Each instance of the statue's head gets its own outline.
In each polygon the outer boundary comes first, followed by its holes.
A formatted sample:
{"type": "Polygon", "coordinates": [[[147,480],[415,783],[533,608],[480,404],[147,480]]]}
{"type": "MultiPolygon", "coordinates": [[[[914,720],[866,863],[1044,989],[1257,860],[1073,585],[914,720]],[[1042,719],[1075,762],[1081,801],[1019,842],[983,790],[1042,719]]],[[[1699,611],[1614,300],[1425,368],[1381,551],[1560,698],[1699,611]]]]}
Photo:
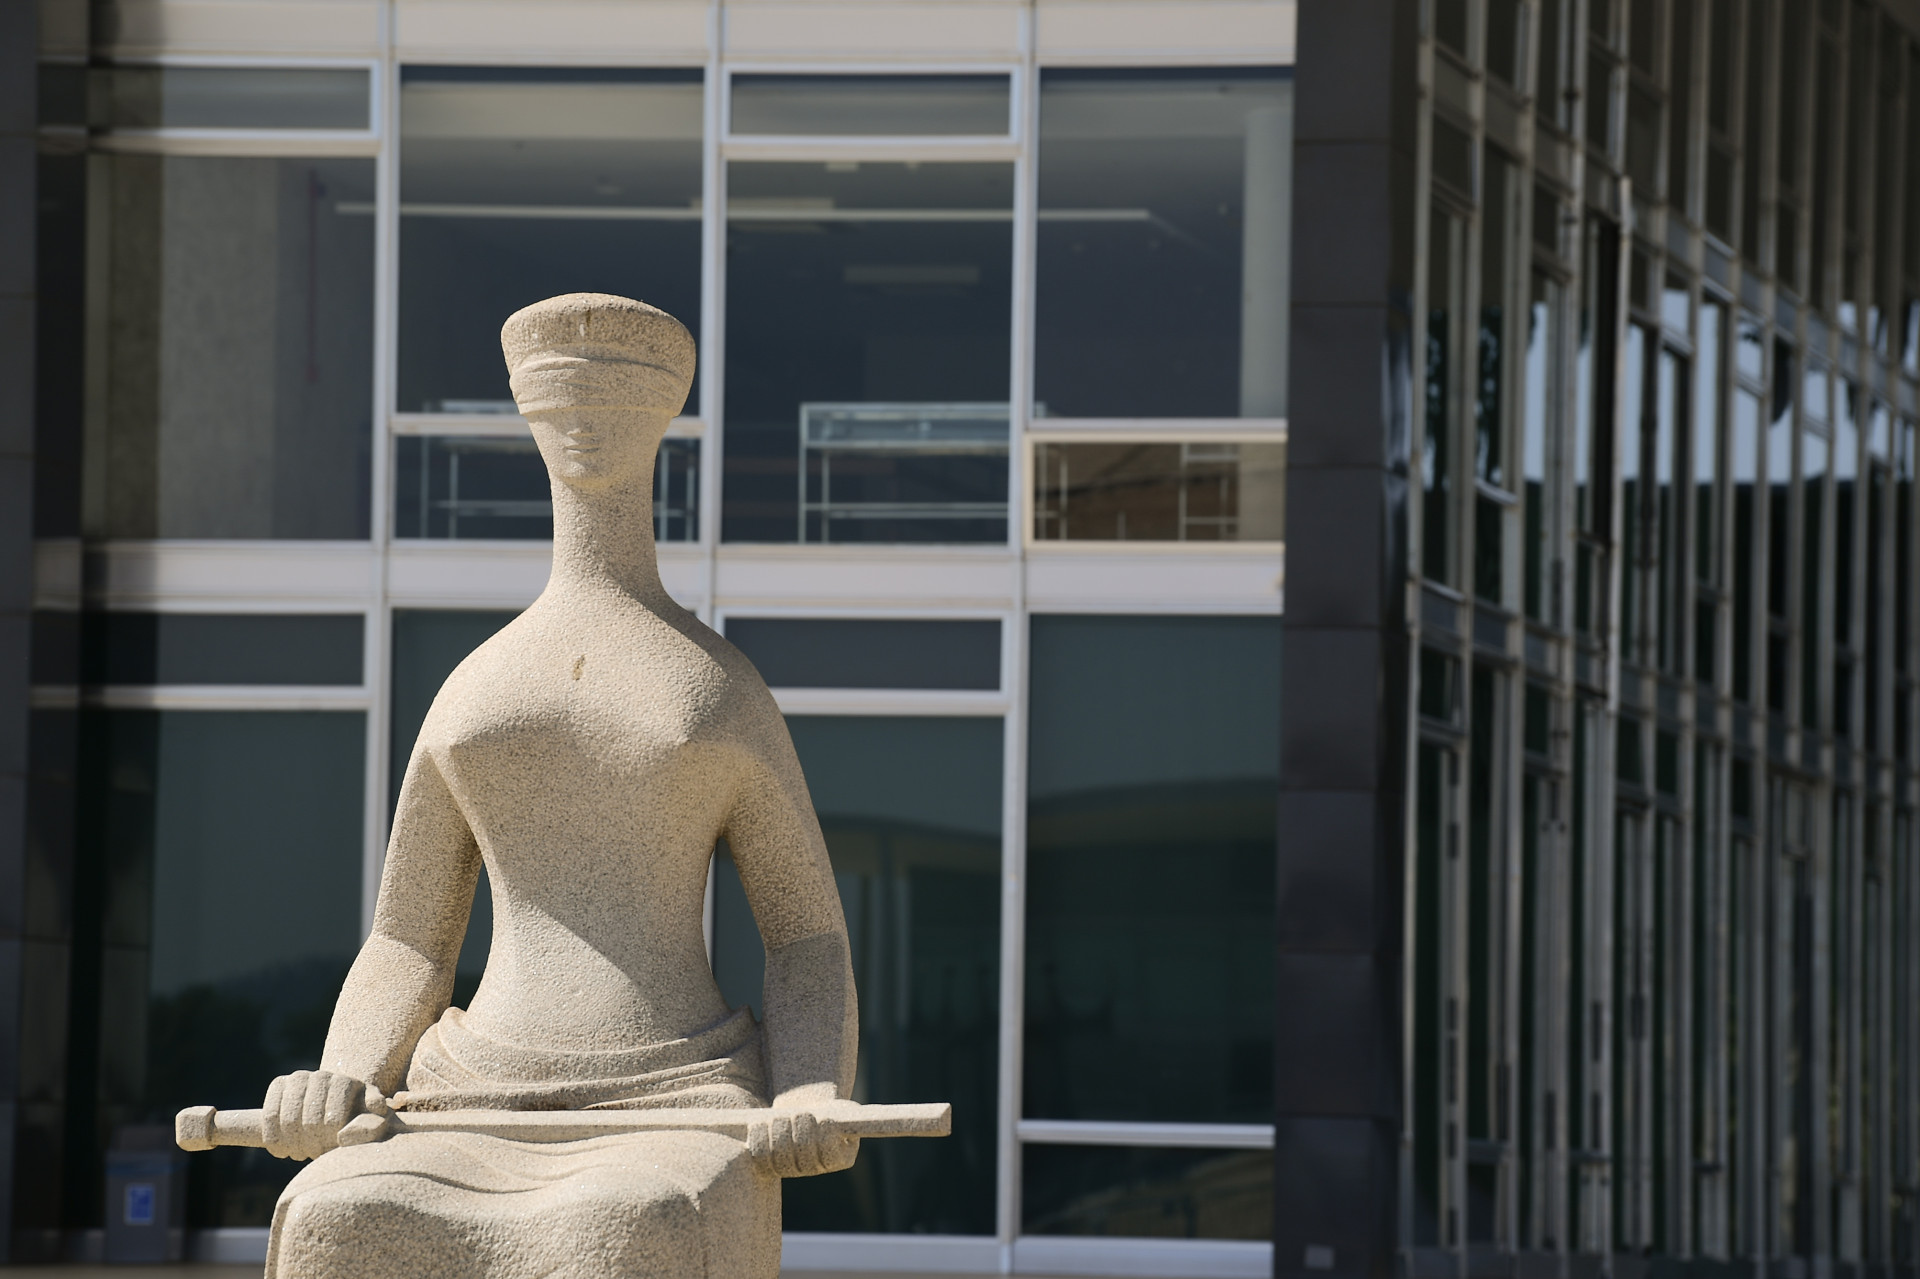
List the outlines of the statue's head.
{"type": "Polygon", "coordinates": [[[557,480],[579,489],[613,488],[645,483],[669,421],[684,407],[695,368],[695,343],[685,327],[668,313],[633,299],[604,294],[576,293],[547,299],[514,313],[502,327],[502,346],[516,403],[529,422],[548,469],[557,480]]]}

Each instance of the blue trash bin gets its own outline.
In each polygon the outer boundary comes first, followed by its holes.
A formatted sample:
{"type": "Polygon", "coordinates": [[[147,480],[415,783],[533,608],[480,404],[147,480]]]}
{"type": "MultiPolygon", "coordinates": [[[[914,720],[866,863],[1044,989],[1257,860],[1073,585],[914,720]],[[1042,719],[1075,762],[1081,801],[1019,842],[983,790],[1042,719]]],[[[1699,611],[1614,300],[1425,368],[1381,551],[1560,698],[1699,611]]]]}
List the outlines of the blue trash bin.
{"type": "Polygon", "coordinates": [[[113,1148],[106,1153],[106,1209],[104,1260],[110,1263],[147,1263],[180,1261],[184,1253],[184,1217],[187,1161],[184,1153],[170,1147],[171,1131],[130,1128],[116,1131],[113,1148]]]}

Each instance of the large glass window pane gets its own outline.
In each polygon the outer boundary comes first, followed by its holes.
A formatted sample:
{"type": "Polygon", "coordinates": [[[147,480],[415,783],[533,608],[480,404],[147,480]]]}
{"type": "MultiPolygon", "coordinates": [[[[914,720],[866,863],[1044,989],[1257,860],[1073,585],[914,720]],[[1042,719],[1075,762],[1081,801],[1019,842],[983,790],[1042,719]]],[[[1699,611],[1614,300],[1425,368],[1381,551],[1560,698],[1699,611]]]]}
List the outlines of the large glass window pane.
{"type": "Polygon", "coordinates": [[[1008,396],[1011,341],[1012,165],[996,163],[735,163],[729,168],[725,471],[722,536],[731,542],[1004,542],[1007,536],[1008,396]]]}
{"type": "Polygon", "coordinates": [[[89,684],[134,685],[358,685],[362,682],[364,617],[360,614],[215,614],[111,612],[90,617],[82,633],[82,681],[89,684]]]}
{"type": "Polygon", "coordinates": [[[1562,418],[1556,408],[1560,378],[1557,350],[1561,324],[1561,285],[1537,271],[1530,278],[1530,295],[1526,329],[1523,438],[1521,459],[1524,519],[1523,605],[1528,618],[1548,622],[1549,592],[1547,577],[1551,557],[1547,531],[1548,442],[1562,418]]]}
{"type": "MultiPolygon", "coordinates": [[[[403,412],[513,412],[498,334],[507,315],[537,300],[571,292],[605,292],[645,299],[699,332],[702,92],[700,71],[406,67],[401,90],[401,230],[397,408],[403,412]]],[[[684,412],[699,412],[697,386],[684,412]]]]}
{"type": "Polygon", "coordinates": [[[1424,577],[1451,585],[1455,582],[1453,492],[1458,410],[1459,351],[1465,337],[1461,330],[1462,237],[1459,220],[1436,207],[1429,219],[1427,320],[1424,380],[1424,433],[1421,452],[1420,482],[1422,486],[1420,564],[1424,577]]]}
{"type": "Polygon", "coordinates": [[[1762,409],[1758,396],[1743,386],[1736,390],[1729,448],[1729,459],[1733,506],[1732,629],[1733,697],[1742,702],[1753,701],[1752,658],[1756,588],[1755,576],[1763,549],[1758,543],[1763,496],[1760,492],[1761,421],[1762,409]]]}
{"type": "MultiPolygon", "coordinates": [[[[397,538],[547,540],[552,537],[552,504],[548,473],[531,437],[467,436],[423,436],[398,438],[394,482],[394,534],[397,538]]],[[[656,458],[653,485],[654,536],[657,543],[697,541],[700,440],[673,437],[662,441],[656,458]]]]}
{"type": "Polygon", "coordinates": [[[366,130],[370,127],[370,76],[366,68],[170,67],[121,67],[95,73],[93,123],[110,128],[366,130]]]}
{"type": "Polygon", "coordinates": [[[1186,541],[1279,541],[1284,535],[1285,443],[1138,441],[1090,443],[1042,441],[1034,450],[1034,537],[1039,540],[1186,541]]]}
{"type": "MultiPolygon", "coordinates": [[[[442,684],[464,658],[518,614],[508,610],[394,610],[392,630],[388,800],[390,813],[397,804],[403,778],[421,726],[442,684]]],[[[464,1008],[478,985],[489,954],[493,920],[489,878],[483,866],[480,873],[463,946],[457,963],[452,1005],[464,1008]]]]}
{"type": "Polygon", "coordinates": [[[751,660],[771,687],[788,688],[998,690],[1001,686],[1001,622],[990,619],[925,619],[730,617],[725,620],[725,635],[751,660]]]}
{"type": "Polygon", "coordinates": [[[1022,1229],[1030,1235],[1113,1236],[1139,1238],[1270,1239],[1273,1216],[1273,1157],[1264,1150],[1028,1145],[1022,1149],[1022,1229]]]}
{"type": "MultiPolygon", "coordinates": [[[[787,1182],[783,1223],[786,1230],[990,1234],[993,1230],[998,1024],[999,885],[1004,729],[1001,719],[789,717],[788,724],[831,857],[848,924],[860,1001],[860,1057],[854,1095],[863,1102],[951,1101],[954,1135],[939,1142],[872,1142],[846,1174],[787,1182]]],[[[724,845],[715,865],[713,945],[715,976],[729,1004],[759,1006],[764,960],[761,938],[724,845]]]]}
{"type": "Polygon", "coordinates": [[[742,74],[732,77],[730,132],[747,135],[866,136],[1008,135],[1011,130],[1009,78],[1004,75],[874,75],[742,74]]]}
{"type": "Polygon", "coordinates": [[[1280,631],[1278,618],[1058,617],[1032,619],[1024,1110],[1034,1118],[1246,1122],[1267,1121],[1272,1106],[1272,923],[1278,759],[1280,631]]]}
{"type": "Polygon", "coordinates": [[[1831,464],[1831,443],[1824,434],[1804,423],[1801,436],[1801,631],[1801,725],[1809,729],[1831,726],[1822,722],[1819,660],[1824,634],[1823,586],[1830,578],[1824,552],[1826,544],[1827,474],[1831,464]]]}
{"type": "Polygon", "coordinates": [[[368,529],[373,347],[374,161],[359,159],[298,159],[119,155],[104,159],[96,192],[108,226],[93,258],[109,292],[94,356],[104,392],[100,409],[106,433],[97,483],[88,494],[90,534],[126,538],[365,538],[368,529]]]}
{"type": "Polygon", "coordinates": [[[1277,417],[1286,415],[1293,82],[1285,69],[1200,70],[1047,70],[1041,80],[1035,379],[1036,417],[1277,417]]]}
{"type": "MultiPolygon", "coordinates": [[[[82,805],[82,840],[94,861],[103,947],[99,954],[99,1132],[129,1123],[166,1123],[184,1105],[255,1106],[277,1073],[315,1066],[341,981],[359,943],[365,719],[359,712],[111,712],[88,712],[82,774],[99,790],[82,805]],[[298,908],[262,909],[263,902],[298,908]]],[[[267,1226],[277,1194],[298,1167],[257,1150],[225,1148],[192,1161],[189,1226],[267,1226]]]]}

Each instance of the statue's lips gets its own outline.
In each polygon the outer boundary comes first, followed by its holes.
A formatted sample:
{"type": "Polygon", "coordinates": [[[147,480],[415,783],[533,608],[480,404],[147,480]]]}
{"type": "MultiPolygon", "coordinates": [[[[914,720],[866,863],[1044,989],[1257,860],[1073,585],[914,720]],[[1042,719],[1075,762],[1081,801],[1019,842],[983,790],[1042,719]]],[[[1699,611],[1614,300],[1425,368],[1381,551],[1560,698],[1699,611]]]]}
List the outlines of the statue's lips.
{"type": "Polygon", "coordinates": [[[624,408],[676,412],[684,402],[687,386],[676,372],[658,365],[630,360],[613,360],[551,353],[522,364],[511,375],[510,384],[522,413],[561,408],[624,408]]]}

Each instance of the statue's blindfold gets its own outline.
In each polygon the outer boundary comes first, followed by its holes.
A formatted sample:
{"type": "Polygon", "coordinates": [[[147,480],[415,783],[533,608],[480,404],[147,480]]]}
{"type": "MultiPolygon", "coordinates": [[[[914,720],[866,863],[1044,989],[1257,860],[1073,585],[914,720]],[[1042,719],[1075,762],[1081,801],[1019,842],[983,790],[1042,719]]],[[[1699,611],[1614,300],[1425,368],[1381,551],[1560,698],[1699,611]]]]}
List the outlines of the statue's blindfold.
{"type": "Polygon", "coordinates": [[[675,414],[683,407],[690,387],[684,374],[655,364],[602,355],[552,351],[539,354],[513,369],[509,384],[522,414],[562,408],[618,408],[675,414]]]}

